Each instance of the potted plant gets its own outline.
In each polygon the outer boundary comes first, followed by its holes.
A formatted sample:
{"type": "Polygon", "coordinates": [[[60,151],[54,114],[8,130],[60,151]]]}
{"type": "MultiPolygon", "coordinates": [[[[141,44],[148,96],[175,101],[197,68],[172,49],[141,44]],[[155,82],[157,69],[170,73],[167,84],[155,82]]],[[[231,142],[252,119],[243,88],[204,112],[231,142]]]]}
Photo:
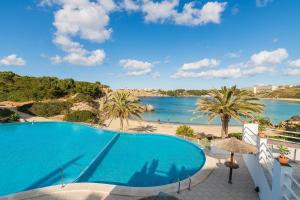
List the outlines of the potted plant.
{"type": "Polygon", "coordinates": [[[265,133],[266,127],[264,125],[260,124],[259,125],[258,127],[259,135],[260,138],[264,138],[265,137],[265,133]]]}
{"type": "Polygon", "coordinates": [[[279,155],[278,159],[280,163],[280,164],[285,165],[287,165],[289,161],[289,158],[286,156],[290,154],[290,152],[288,148],[282,145],[279,146],[279,150],[280,156],[279,155]]]}

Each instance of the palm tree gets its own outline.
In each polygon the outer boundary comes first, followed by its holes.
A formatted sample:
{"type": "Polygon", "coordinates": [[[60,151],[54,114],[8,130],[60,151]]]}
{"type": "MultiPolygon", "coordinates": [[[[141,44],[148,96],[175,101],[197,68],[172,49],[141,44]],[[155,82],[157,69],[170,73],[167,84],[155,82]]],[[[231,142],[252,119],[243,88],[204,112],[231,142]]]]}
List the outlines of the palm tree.
{"type": "Polygon", "coordinates": [[[233,118],[239,121],[244,121],[241,119],[254,119],[256,114],[262,113],[264,106],[263,104],[259,103],[257,98],[255,98],[248,92],[244,90],[239,90],[234,86],[230,88],[224,87],[220,90],[214,89],[208,93],[209,97],[201,98],[198,102],[195,111],[201,113],[197,118],[207,115],[208,117],[208,122],[212,121],[215,117],[219,116],[221,120],[222,124],[221,136],[224,138],[228,135],[228,125],[231,118],[233,118]]]}
{"type": "Polygon", "coordinates": [[[130,118],[135,118],[141,120],[143,119],[141,114],[144,110],[142,106],[138,100],[132,96],[129,92],[123,91],[115,91],[109,95],[105,104],[103,108],[103,113],[106,118],[111,119],[111,121],[119,118],[120,122],[120,129],[124,131],[124,121],[126,121],[128,126],[129,123],[128,121],[129,119],[130,118]]]}

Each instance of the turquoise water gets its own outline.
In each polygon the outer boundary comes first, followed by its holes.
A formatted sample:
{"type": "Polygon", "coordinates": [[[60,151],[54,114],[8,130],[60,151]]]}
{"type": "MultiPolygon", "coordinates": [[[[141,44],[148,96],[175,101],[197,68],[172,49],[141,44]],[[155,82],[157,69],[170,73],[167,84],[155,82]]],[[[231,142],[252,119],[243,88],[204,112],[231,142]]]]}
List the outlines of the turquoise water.
{"type": "MultiPolygon", "coordinates": [[[[200,97],[149,97],[147,98],[141,98],[142,103],[147,104],[152,104],[155,108],[155,112],[150,112],[144,113],[144,119],[148,121],[156,121],[159,119],[163,122],[169,122],[199,124],[207,124],[207,117],[203,117],[199,119],[195,120],[190,120],[197,115],[193,114],[196,104],[199,98],[200,97]]],[[[260,100],[266,105],[264,115],[269,117],[273,123],[278,123],[289,118],[294,115],[300,115],[300,102],[281,101],[271,100],[260,100]]],[[[210,124],[220,124],[220,120],[216,119],[210,124]]],[[[239,123],[231,119],[231,124],[239,125],[239,123]]]]}
{"type": "Polygon", "coordinates": [[[194,145],[187,145],[186,141],[173,137],[160,135],[144,134],[136,135],[126,134],[122,134],[117,142],[111,149],[98,167],[93,175],[86,180],[89,182],[101,182],[120,185],[141,186],[139,187],[150,186],[161,185],[176,182],[178,178],[180,179],[184,179],[196,173],[202,166],[205,161],[205,157],[201,151],[194,145]],[[114,167],[116,166],[123,166],[121,167],[114,167]]]}
{"type": "Polygon", "coordinates": [[[91,182],[112,183],[120,185],[135,186],[152,186],[161,185],[174,182],[178,179],[183,179],[201,169],[205,161],[205,156],[199,148],[190,143],[174,137],[160,135],[136,134],[128,134],[124,133],[117,137],[115,132],[92,128],[88,126],[75,123],[59,122],[38,122],[33,124],[28,123],[0,124],[0,156],[1,160],[0,165],[0,196],[8,194],[61,183],[61,172],[63,167],[64,182],[74,182],[85,169],[89,169],[85,176],[80,179],[81,182],[91,182]],[[105,150],[98,159],[97,156],[104,148],[105,150]],[[91,163],[96,156],[98,161],[93,164],[91,163]],[[115,138],[113,143],[106,148],[113,138],[115,138]]]}

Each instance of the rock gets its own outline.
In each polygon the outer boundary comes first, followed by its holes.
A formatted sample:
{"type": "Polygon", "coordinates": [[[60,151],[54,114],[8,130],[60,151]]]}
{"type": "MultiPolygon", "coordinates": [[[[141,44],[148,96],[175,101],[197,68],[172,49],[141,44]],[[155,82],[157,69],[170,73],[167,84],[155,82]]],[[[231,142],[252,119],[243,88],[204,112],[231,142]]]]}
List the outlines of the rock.
{"type": "Polygon", "coordinates": [[[294,116],[290,118],[290,119],[283,121],[276,127],[281,128],[282,128],[289,131],[294,131],[299,132],[300,130],[300,116],[294,116]]]}
{"type": "Polygon", "coordinates": [[[94,108],[87,103],[81,102],[79,103],[72,104],[74,105],[71,107],[72,112],[73,111],[81,111],[85,110],[92,111],[93,109],[94,108]]]}
{"type": "Polygon", "coordinates": [[[151,112],[155,111],[155,110],[154,106],[150,104],[147,104],[143,106],[144,108],[144,112],[151,112]]]}

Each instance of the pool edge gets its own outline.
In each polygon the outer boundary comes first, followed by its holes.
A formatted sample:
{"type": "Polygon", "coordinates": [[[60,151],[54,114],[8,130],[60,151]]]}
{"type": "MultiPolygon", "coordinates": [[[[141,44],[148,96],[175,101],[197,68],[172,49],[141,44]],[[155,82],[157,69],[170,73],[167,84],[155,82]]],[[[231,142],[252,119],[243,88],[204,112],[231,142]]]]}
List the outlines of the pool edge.
{"type": "MultiPolygon", "coordinates": [[[[111,195],[118,195],[127,196],[142,197],[146,196],[155,195],[161,192],[170,193],[174,193],[178,191],[178,182],[170,184],[160,186],[148,187],[135,187],[121,186],[109,184],[93,183],[74,183],[68,184],[63,187],[61,185],[57,185],[36,189],[31,190],[12,194],[0,197],[0,200],[19,200],[33,198],[33,199],[38,198],[44,196],[54,196],[60,194],[66,195],[75,192],[88,192],[92,193],[97,192],[107,193],[111,195]]],[[[199,184],[205,180],[212,172],[217,166],[217,159],[211,157],[206,155],[206,161],[203,167],[196,173],[191,177],[191,187],[199,184]]],[[[189,179],[185,179],[180,182],[181,184],[180,191],[188,189],[189,185],[189,179]]]]}

